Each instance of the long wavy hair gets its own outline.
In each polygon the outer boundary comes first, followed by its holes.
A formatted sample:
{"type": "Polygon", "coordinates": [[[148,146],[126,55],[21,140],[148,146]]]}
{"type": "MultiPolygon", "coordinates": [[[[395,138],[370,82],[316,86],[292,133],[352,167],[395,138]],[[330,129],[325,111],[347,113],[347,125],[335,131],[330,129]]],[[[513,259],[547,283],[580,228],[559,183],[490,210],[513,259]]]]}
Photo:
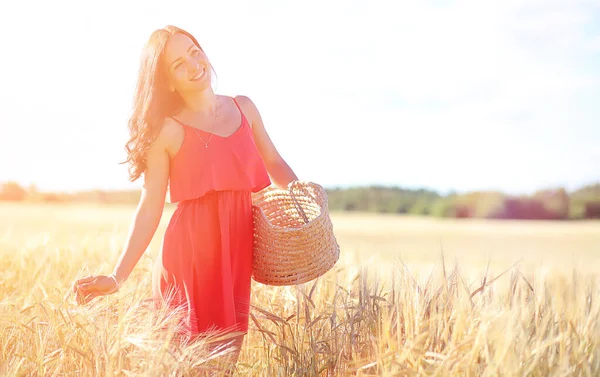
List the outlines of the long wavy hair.
{"type": "Polygon", "coordinates": [[[167,73],[163,62],[165,48],[170,37],[178,33],[183,34],[190,38],[197,47],[204,52],[197,40],[188,32],[175,26],[169,25],[153,32],[143,49],[133,104],[133,111],[128,123],[130,137],[125,146],[128,158],[121,163],[129,163],[129,180],[133,182],[139,178],[147,169],[146,158],[148,149],[159,133],[165,118],[175,115],[184,107],[184,100],[177,91],[170,91],[167,73]]]}

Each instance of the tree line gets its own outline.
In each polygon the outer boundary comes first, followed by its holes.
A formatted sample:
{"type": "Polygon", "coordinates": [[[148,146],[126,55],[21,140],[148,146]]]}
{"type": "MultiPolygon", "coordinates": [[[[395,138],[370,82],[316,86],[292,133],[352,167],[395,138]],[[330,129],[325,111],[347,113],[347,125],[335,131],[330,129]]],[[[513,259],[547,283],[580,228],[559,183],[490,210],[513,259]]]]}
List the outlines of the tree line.
{"type": "Polygon", "coordinates": [[[516,219],[535,219],[556,220],[600,218],[600,183],[595,183],[581,188],[570,193],[564,188],[551,188],[538,191],[531,195],[510,195],[496,191],[477,191],[459,194],[455,193],[443,195],[431,190],[411,190],[395,187],[374,186],[327,190],[330,210],[375,212],[434,216],[439,217],[465,218],[516,219]]]}
{"type": "MultiPolygon", "coordinates": [[[[572,192],[568,192],[563,188],[553,188],[541,190],[531,195],[509,195],[496,191],[478,191],[459,194],[455,193],[443,195],[431,190],[383,186],[372,186],[341,188],[327,188],[329,209],[333,211],[392,213],[457,218],[526,219],[563,220],[572,219],[600,219],[600,183],[588,185],[572,192]]],[[[81,202],[90,202],[108,204],[136,204],[141,194],[139,190],[122,190],[118,191],[92,190],[71,193],[49,192],[41,192],[34,186],[24,187],[14,182],[5,182],[0,185],[0,200],[9,201],[50,202],[58,203],[81,202]]]]}

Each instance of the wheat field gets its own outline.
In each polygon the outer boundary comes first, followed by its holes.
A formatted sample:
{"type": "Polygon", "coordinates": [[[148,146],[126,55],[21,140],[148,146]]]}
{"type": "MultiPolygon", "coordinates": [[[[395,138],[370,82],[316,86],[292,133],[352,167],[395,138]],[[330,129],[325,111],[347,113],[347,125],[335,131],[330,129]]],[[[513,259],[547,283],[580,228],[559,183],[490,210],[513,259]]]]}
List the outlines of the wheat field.
{"type": "MultiPolygon", "coordinates": [[[[600,222],[495,222],[476,220],[459,221],[363,214],[332,214],[335,232],[342,249],[338,265],[319,280],[296,287],[271,287],[253,283],[251,326],[236,368],[238,376],[600,376],[600,222]]],[[[110,273],[127,235],[134,206],[0,204],[0,376],[169,376],[198,375],[226,368],[226,349],[208,350],[209,341],[183,346],[171,341],[177,314],[148,310],[151,269],[171,210],[167,209],[155,238],[119,293],[95,300],[87,306],[77,306],[71,293],[73,280],[91,273],[110,273]]]]}

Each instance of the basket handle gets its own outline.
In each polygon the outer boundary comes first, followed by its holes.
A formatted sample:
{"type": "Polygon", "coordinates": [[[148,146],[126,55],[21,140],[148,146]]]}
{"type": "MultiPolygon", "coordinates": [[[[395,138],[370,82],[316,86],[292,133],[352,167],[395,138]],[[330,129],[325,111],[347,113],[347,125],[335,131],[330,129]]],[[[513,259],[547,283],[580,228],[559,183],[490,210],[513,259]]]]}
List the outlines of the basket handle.
{"type": "Polygon", "coordinates": [[[298,181],[293,181],[288,187],[289,191],[294,202],[296,208],[298,212],[302,217],[306,224],[310,221],[309,220],[301,206],[298,202],[292,188],[297,182],[298,181]]]}

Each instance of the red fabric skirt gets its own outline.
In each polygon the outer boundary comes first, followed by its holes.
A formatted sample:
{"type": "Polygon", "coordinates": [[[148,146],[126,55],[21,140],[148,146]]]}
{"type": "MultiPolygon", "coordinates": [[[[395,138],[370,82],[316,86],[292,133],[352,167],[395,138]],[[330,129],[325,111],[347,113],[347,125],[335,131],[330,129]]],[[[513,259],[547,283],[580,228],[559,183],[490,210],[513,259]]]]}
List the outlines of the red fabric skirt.
{"type": "Polygon", "coordinates": [[[214,331],[240,331],[246,333],[248,329],[253,247],[253,224],[251,191],[212,191],[199,198],[180,202],[173,214],[165,233],[161,250],[155,264],[153,276],[153,288],[154,298],[160,303],[170,307],[184,309],[183,330],[185,334],[195,336],[214,331]]]}

